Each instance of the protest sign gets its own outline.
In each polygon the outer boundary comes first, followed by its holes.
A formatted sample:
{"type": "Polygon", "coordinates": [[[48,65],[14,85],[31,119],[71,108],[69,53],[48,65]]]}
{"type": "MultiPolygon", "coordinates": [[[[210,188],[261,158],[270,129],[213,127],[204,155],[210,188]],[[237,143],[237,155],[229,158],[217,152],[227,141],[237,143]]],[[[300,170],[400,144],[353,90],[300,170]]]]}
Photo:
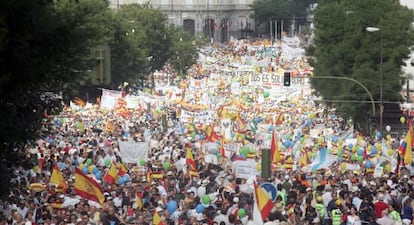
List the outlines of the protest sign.
{"type": "Polygon", "coordinates": [[[125,141],[124,141],[120,141],[119,144],[121,158],[123,163],[136,163],[143,159],[147,162],[148,156],[148,143],[146,142],[125,141]]]}

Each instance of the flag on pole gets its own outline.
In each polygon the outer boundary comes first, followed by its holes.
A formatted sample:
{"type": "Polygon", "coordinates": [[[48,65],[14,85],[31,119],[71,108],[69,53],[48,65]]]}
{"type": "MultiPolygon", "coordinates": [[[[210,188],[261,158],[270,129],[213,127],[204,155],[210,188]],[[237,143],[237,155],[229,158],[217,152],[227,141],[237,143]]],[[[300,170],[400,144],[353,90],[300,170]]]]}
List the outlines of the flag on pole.
{"type": "Polygon", "coordinates": [[[264,220],[265,220],[270,213],[273,207],[273,204],[270,198],[262,188],[258,186],[258,185],[255,181],[254,184],[254,189],[255,205],[257,205],[257,209],[260,211],[261,219],[264,220]]]}
{"type": "Polygon", "coordinates": [[[275,133],[274,128],[272,133],[271,148],[270,147],[271,154],[271,162],[274,163],[279,163],[281,162],[281,158],[279,148],[277,141],[277,135],[275,133]]]}
{"type": "Polygon", "coordinates": [[[61,189],[62,192],[65,193],[67,188],[67,184],[63,176],[63,175],[59,169],[56,163],[53,168],[49,183],[57,185],[57,189],[61,189]]]}
{"type": "Polygon", "coordinates": [[[308,154],[306,150],[306,148],[302,148],[300,154],[301,154],[300,156],[299,165],[300,167],[304,167],[308,165],[309,163],[309,158],[308,154]]]}
{"type": "Polygon", "coordinates": [[[164,223],[163,223],[161,218],[157,211],[156,210],[153,216],[153,225],[164,225],[164,223]]]}
{"type": "Polygon", "coordinates": [[[403,156],[403,161],[405,165],[407,165],[411,164],[413,159],[412,158],[412,124],[411,120],[408,120],[408,131],[404,140],[401,144],[400,146],[400,150],[403,156]]]}
{"type": "Polygon", "coordinates": [[[322,147],[317,153],[315,158],[311,164],[311,170],[314,171],[327,168],[336,162],[336,158],[329,153],[325,147],[322,147]]]}
{"type": "Polygon", "coordinates": [[[113,161],[110,168],[104,177],[104,181],[105,181],[109,184],[113,184],[118,182],[118,172],[116,166],[116,165],[113,161]]]}
{"type": "Polygon", "coordinates": [[[214,131],[214,127],[211,125],[210,124],[207,128],[206,133],[206,138],[207,142],[215,142],[219,140],[219,138],[218,134],[214,131]]]}
{"type": "Polygon", "coordinates": [[[128,169],[126,167],[123,163],[118,163],[118,174],[119,176],[123,176],[127,174],[128,173],[128,169]]]}
{"type": "Polygon", "coordinates": [[[187,147],[186,152],[186,163],[189,167],[189,173],[191,177],[199,177],[198,170],[195,162],[193,157],[192,150],[190,147],[187,147]]]}
{"type": "Polygon", "coordinates": [[[137,193],[136,205],[137,209],[140,209],[138,210],[142,209],[143,205],[142,197],[142,193],[137,193]]]}
{"type": "Polygon", "coordinates": [[[103,204],[105,198],[100,186],[95,180],[87,176],[78,168],[76,168],[75,170],[74,179],[75,177],[75,182],[74,187],[76,194],[83,198],[103,204]]]}
{"type": "Polygon", "coordinates": [[[147,169],[146,179],[149,185],[150,183],[151,185],[151,170],[149,169],[147,169]]]}

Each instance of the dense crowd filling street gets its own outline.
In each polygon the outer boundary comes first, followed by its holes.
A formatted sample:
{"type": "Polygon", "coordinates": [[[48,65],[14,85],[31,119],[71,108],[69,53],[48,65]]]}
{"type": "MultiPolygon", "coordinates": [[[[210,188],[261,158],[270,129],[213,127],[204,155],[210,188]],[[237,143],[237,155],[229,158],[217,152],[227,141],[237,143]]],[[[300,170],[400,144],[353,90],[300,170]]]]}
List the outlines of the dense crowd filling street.
{"type": "MultiPolygon", "coordinates": [[[[167,66],[153,74],[155,87],[152,91],[138,91],[131,88],[134,84],[122,83],[120,90],[102,89],[102,95],[97,103],[86,102],[80,98],[65,106],[61,114],[44,118],[41,138],[19,150],[33,158],[35,166],[29,170],[12,162],[8,163],[15,173],[9,198],[1,201],[1,224],[101,224],[106,225],[127,224],[246,225],[301,224],[346,225],[375,224],[384,225],[413,224],[413,181],[411,125],[404,136],[391,137],[388,133],[376,132],[374,136],[367,136],[357,130],[349,119],[339,117],[334,109],[324,105],[312,93],[309,82],[314,70],[309,66],[299,39],[286,37],[282,40],[272,43],[267,40],[233,40],[225,44],[215,44],[200,50],[198,62],[182,76],[178,75],[167,66]]],[[[411,123],[403,117],[401,123],[411,123]]]]}

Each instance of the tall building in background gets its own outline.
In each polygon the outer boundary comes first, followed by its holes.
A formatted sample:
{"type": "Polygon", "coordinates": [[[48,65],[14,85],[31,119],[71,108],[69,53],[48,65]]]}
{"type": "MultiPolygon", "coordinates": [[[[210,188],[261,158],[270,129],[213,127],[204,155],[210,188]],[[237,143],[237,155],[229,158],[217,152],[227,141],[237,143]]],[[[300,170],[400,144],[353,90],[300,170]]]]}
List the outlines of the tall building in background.
{"type": "Polygon", "coordinates": [[[191,34],[195,35],[204,34],[217,41],[221,42],[229,40],[230,37],[240,38],[244,38],[253,34],[255,27],[254,20],[250,18],[253,13],[253,11],[250,6],[254,0],[110,0],[110,7],[116,9],[126,4],[134,4],[132,3],[143,4],[149,2],[153,7],[161,10],[167,15],[171,23],[182,28],[191,34]]]}

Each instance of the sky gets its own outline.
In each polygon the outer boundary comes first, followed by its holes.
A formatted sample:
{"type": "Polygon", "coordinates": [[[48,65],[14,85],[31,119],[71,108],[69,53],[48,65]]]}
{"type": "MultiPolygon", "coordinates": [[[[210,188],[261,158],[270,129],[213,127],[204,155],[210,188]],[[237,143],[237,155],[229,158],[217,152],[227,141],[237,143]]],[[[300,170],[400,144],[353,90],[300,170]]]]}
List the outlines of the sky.
{"type": "Polygon", "coordinates": [[[414,9],[414,0],[400,0],[401,5],[403,5],[407,6],[412,9],[414,9]]]}

